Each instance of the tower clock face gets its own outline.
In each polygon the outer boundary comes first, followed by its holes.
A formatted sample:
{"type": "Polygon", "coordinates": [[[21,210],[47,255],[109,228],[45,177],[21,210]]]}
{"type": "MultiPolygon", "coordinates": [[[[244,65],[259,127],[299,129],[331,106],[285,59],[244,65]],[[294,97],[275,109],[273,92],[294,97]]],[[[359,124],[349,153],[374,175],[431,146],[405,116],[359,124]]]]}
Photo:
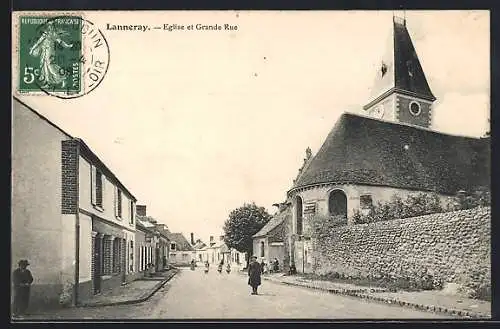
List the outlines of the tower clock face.
{"type": "Polygon", "coordinates": [[[421,107],[419,103],[415,101],[411,101],[409,105],[409,109],[410,113],[414,116],[416,116],[420,115],[421,111],[421,107]]]}
{"type": "Polygon", "coordinates": [[[384,114],[384,107],[381,105],[377,105],[372,111],[372,116],[376,118],[382,118],[384,114]]]}

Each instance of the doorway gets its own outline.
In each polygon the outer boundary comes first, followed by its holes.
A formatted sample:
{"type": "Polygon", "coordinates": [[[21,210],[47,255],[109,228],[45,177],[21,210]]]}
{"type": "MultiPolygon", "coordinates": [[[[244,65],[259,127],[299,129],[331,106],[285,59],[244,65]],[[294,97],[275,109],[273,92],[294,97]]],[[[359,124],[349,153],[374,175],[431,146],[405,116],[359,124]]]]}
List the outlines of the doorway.
{"type": "Polygon", "coordinates": [[[93,294],[97,294],[101,292],[101,279],[102,249],[102,237],[98,236],[96,236],[94,240],[93,251],[94,251],[93,256],[94,268],[92,282],[93,280],[93,294]]]}

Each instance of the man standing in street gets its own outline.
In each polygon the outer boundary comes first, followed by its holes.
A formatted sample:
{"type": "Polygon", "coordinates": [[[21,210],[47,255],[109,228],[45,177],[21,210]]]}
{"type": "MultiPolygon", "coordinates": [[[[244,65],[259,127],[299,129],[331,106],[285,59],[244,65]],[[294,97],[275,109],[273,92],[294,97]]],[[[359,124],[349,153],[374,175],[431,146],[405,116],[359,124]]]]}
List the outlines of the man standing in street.
{"type": "Polygon", "coordinates": [[[257,295],[257,289],[258,287],[261,283],[261,278],[262,270],[261,266],[257,261],[257,257],[252,255],[248,270],[249,280],[248,278],[248,283],[252,288],[252,295],[257,295]]]}
{"type": "Polygon", "coordinates": [[[23,259],[19,261],[17,269],[13,272],[14,294],[14,316],[24,315],[29,305],[30,289],[33,279],[31,272],[27,268],[29,262],[23,259]]]}

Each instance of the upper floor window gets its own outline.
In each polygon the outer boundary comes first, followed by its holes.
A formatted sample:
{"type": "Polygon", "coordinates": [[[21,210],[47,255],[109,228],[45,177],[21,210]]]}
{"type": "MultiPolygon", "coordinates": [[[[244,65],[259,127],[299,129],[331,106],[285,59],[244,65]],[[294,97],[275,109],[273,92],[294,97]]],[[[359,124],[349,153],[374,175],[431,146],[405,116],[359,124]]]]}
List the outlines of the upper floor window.
{"type": "Polygon", "coordinates": [[[298,195],[296,198],[296,234],[298,235],[302,235],[303,229],[303,207],[302,200],[298,195]]]}
{"type": "Polygon", "coordinates": [[[130,218],[129,222],[130,224],[134,224],[134,216],[135,212],[134,207],[134,203],[131,199],[130,201],[129,206],[129,214],[130,218]]]}
{"type": "Polygon", "coordinates": [[[175,243],[171,243],[170,248],[173,252],[174,251],[176,250],[176,244],[175,243]]]}
{"type": "Polygon", "coordinates": [[[102,210],[103,206],[103,177],[102,173],[98,170],[97,170],[95,166],[91,165],[91,203],[95,206],[100,207],[102,210]]]}
{"type": "Polygon", "coordinates": [[[103,187],[102,174],[100,171],[96,171],[96,205],[102,208],[103,204],[103,187]]]}
{"type": "Polygon", "coordinates": [[[265,244],[262,240],[260,243],[260,257],[264,257],[265,255],[265,244]]]}
{"type": "Polygon", "coordinates": [[[115,215],[116,217],[121,219],[122,217],[122,193],[120,189],[116,187],[115,192],[115,215]]]}

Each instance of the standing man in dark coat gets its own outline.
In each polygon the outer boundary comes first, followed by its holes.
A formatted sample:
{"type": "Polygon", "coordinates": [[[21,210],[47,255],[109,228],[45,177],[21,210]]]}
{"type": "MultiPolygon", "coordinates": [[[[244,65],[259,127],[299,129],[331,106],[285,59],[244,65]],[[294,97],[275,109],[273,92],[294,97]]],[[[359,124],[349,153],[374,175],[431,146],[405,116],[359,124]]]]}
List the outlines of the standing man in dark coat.
{"type": "Polygon", "coordinates": [[[257,289],[258,287],[261,283],[261,278],[262,270],[261,266],[257,261],[257,257],[252,255],[248,270],[249,280],[248,278],[248,283],[252,288],[252,295],[257,295],[257,289]]]}
{"type": "Polygon", "coordinates": [[[26,268],[30,263],[26,260],[20,260],[18,264],[19,267],[13,272],[14,294],[14,315],[20,315],[25,314],[29,304],[30,291],[30,287],[33,281],[32,273],[26,268]]]}

